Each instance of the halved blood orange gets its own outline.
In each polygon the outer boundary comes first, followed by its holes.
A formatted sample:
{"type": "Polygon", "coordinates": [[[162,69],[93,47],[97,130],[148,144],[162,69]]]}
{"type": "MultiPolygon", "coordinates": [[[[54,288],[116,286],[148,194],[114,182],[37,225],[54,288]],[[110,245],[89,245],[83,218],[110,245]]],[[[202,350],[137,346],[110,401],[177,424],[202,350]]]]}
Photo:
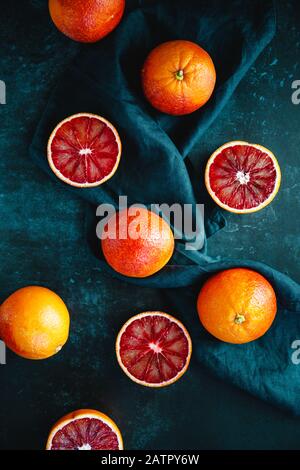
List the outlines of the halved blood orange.
{"type": "Polygon", "coordinates": [[[46,447],[46,450],[123,450],[123,442],[121,434],[116,424],[106,415],[96,410],[86,409],[81,409],[68,414],[59,420],[53,427],[49,435],[46,447]]]}
{"type": "Polygon", "coordinates": [[[139,384],[150,387],[161,387],[169,385],[178,380],[185,372],[189,365],[192,349],[192,344],[190,336],[183,324],[172,316],[162,312],[143,312],[129,319],[123,326],[118,335],[116,342],[116,353],[119,364],[128,377],[139,384]]]}
{"type": "Polygon", "coordinates": [[[88,113],[80,113],[71,116],[65,119],[56,126],[49,139],[47,152],[49,165],[57,177],[66,183],[78,187],[92,187],[100,185],[112,177],[118,167],[120,160],[122,147],[120,138],[116,129],[109,121],[102,117],[88,113]]]}
{"type": "Polygon", "coordinates": [[[271,151],[260,145],[247,143],[242,141],[234,141],[226,144],[215,151],[208,160],[205,173],[205,182],[208,192],[217,204],[226,210],[237,213],[249,213],[258,211],[268,205],[274,198],[279,190],[281,179],[281,173],[279,165],[275,157],[271,151]]]}

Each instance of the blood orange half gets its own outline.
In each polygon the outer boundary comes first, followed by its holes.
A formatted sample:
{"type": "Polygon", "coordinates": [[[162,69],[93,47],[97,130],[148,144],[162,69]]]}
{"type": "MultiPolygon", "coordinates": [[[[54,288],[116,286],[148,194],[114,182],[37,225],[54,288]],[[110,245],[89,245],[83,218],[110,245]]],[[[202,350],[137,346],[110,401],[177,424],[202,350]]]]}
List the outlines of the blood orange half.
{"type": "Polygon", "coordinates": [[[275,157],[271,151],[259,145],[240,141],[234,141],[226,144],[215,151],[208,160],[205,173],[205,181],[207,189],[211,196],[217,204],[226,210],[237,213],[248,213],[255,212],[267,206],[274,198],[279,190],[281,179],[281,174],[279,165],[275,157]]]}
{"type": "Polygon", "coordinates": [[[46,450],[123,450],[123,442],[121,434],[115,423],[107,416],[99,411],[87,409],[83,409],[71,413],[60,419],[53,427],[47,440],[46,450]]]}
{"type": "Polygon", "coordinates": [[[187,369],[190,361],[192,349],[192,343],[189,334],[184,326],[175,318],[165,313],[159,312],[146,312],[137,315],[128,320],[119,332],[116,343],[116,353],[119,364],[125,373],[135,382],[145,386],[154,387],[161,387],[169,385],[178,380],[184,373],[187,369]]]}
{"type": "Polygon", "coordinates": [[[100,185],[112,177],[118,167],[121,155],[121,151],[122,147],[120,138],[117,131],[111,123],[102,117],[93,114],[85,113],[80,113],[69,117],[59,123],[50,136],[48,143],[48,158],[49,164],[56,176],[66,183],[78,187],[92,187],[100,185]]]}

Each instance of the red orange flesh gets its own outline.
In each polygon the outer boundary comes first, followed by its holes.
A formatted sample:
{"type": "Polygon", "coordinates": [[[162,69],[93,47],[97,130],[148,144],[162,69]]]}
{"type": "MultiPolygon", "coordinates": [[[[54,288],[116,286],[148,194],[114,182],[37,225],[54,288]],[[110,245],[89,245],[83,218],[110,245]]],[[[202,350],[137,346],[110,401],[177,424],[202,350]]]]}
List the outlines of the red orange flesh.
{"type": "Polygon", "coordinates": [[[47,152],[49,165],[56,176],[64,182],[70,185],[83,188],[99,186],[111,178],[117,170],[120,160],[122,147],[119,135],[114,126],[107,120],[100,116],[88,113],[80,113],[69,117],[58,124],[52,133],[49,139],[47,152]]]}
{"type": "Polygon", "coordinates": [[[53,427],[49,435],[46,447],[46,450],[92,450],[96,451],[105,450],[123,450],[123,442],[121,434],[117,426],[112,419],[103,413],[96,410],[88,409],[82,409],[70,413],[60,419],[53,427]]]}
{"type": "Polygon", "coordinates": [[[162,312],[144,312],[133,317],[125,323],[118,335],[116,343],[116,351],[119,364],[128,377],[139,384],[150,387],[161,387],[169,385],[177,381],[184,373],[187,369],[189,364],[192,350],[192,345],[190,337],[185,327],[176,319],[170,315],[162,312]]]}
{"type": "Polygon", "coordinates": [[[228,211],[238,213],[249,213],[258,211],[267,206],[274,198],[279,190],[281,179],[281,175],[280,168],[276,159],[271,151],[262,146],[241,141],[234,141],[226,144],[215,151],[209,159],[207,165],[205,175],[205,183],[208,191],[211,196],[218,205],[228,211]]]}

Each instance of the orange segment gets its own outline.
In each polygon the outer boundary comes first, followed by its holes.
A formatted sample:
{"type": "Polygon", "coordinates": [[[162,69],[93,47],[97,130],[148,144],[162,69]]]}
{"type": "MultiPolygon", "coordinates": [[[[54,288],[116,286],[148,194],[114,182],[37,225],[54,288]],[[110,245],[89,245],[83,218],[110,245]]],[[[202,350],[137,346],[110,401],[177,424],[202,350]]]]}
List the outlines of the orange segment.
{"type": "Polygon", "coordinates": [[[226,144],[215,151],[209,159],[206,167],[205,176],[205,183],[208,191],[211,196],[218,205],[228,211],[238,213],[248,213],[255,212],[267,206],[274,198],[279,190],[281,179],[281,174],[279,165],[275,157],[271,151],[262,146],[241,141],[234,141],[226,144]]]}
{"type": "Polygon", "coordinates": [[[68,414],[59,420],[53,427],[49,435],[46,447],[47,450],[123,450],[123,442],[121,434],[116,424],[106,415],[96,410],[86,409],[82,409],[68,414]]]}
{"type": "Polygon", "coordinates": [[[192,344],[189,334],[184,326],[176,319],[170,315],[162,312],[146,312],[137,315],[128,320],[122,328],[117,338],[116,345],[116,353],[119,364],[125,373],[135,382],[145,386],[154,387],[161,387],[169,385],[177,381],[184,373],[187,369],[190,361],[192,349],[192,344]]]}
{"type": "Polygon", "coordinates": [[[48,161],[51,168],[57,177],[66,183],[78,187],[91,187],[98,186],[111,178],[117,169],[120,161],[121,153],[121,142],[117,131],[111,123],[104,118],[99,116],[87,113],[81,113],[69,117],[58,124],[51,135],[48,144],[48,161]]]}

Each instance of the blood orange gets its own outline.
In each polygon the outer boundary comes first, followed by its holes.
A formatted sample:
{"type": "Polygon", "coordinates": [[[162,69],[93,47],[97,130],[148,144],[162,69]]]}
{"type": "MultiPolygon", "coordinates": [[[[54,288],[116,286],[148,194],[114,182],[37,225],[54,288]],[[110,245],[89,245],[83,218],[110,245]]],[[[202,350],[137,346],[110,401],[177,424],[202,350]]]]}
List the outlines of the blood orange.
{"type": "Polygon", "coordinates": [[[46,288],[38,286],[28,286],[16,291],[7,298],[0,307],[0,338],[5,342],[6,346],[19,355],[27,359],[39,360],[48,358],[58,353],[68,340],[70,323],[70,318],[68,310],[62,299],[54,292],[46,288]]]}
{"type": "Polygon", "coordinates": [[[154,107],[160,111],[172,115],[183,115],[191,113],[203,106],[210,98],[213,92],[216,81],[216,73],[213,61],[208,53],[197,44],[184,40],[177,40],[164,43],[152,50],[145,61],[142,72],[142,83],[145,96],[154,107]]]}
{"type": "Polygon", "coordinates": [[[262,275],[254,271],[243,268],[233,268],[218,273],[210,278],[203,286],[198,296],[197,307],[200,320],[205,329],[217,338],[225,342],[237,344],[241,344],[250,342],[259,338],[265,334],[271,326],[276,316],[277,306],[276,295],[272,286],[262,275]]]}
{"type": "Polygon", "coordinates": [[[106,226],[102,235],[102,249],[105,259],[112,268],[119,273],[126,276],[140,278],[151,276],[163,268],[169,262],[174,250],[174,237],[171,229],[167,222],[155,213],[143,208],[136,208],[133,206],[128,209],[124,209],[111,217],[106,226]]]}
{"type": "Polygon", "coordinates": [[[207,189],[211,196],[218,205],[231,212],[240,213],[249,213],[258,211],[268,205],[274,198],[279,190],[281,179],[281,174],[279,165],[275,157],[271,151],[259,145],[240,141],[233,141],[222,146],[213,153],[208,161],[205,173],[205,181],[207,189]]]}
{"type": "Polygon", "coordinates": [[[71,413],[60,419],[53,427],[47,440],[46,450],[123,450],[123,442],[121,434],[116,424],[107,416],[99,411],[87,409],[83,409],[71,413]]]}
{"type": "Polygon", "coordinates": [[[192,344],[189,334],[184,326],[175,318],[165,313],[159,312],[146,312],[137,315],[128,320],[119,332],[116,343],[116,353],[119,364],[125,373],[135,382],[148,387],[161,387],[169,385],[175,382],[184,374],[188,367],[190,361],[192,349],[192,344]]]}
{"type": "Polygon", "coordinates": [[[88,113],[80,113],[69,117],[58,124],[50,136],[48,144],[48,158],[49,164],[56,176],[66,183],[78,187],[92,187],[100,185],[112,177],[118,167],[121,155],[121,142],[117,131],[111,123],[102,117],[88,113]]]}
{"type": "Polygon", "coordinates": [[[49,9],[52,20],[58,29],[67,36],[76,41],[87,43],[96,42],[114,30],[120,22],[124,12],[125,6],[125,0],[49,0],[49,9]]]}

